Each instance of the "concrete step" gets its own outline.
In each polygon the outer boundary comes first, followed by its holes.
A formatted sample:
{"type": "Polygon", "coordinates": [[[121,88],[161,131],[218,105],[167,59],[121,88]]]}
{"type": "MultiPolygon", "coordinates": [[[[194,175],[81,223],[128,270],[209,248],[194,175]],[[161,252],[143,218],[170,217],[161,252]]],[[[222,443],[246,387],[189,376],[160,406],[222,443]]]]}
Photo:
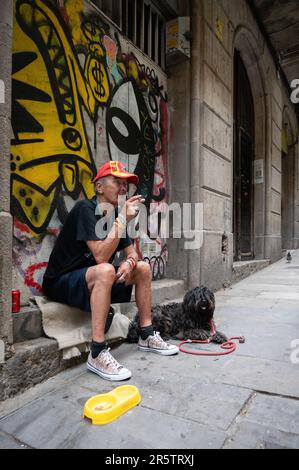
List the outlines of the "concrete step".
{"type": "MultiPolygon", "coordinates": [[[[181,302],[185,294],[185,284],[183,280],[178,280],[164,279],[153,282],[152,287],[152,304],[166,304],[172,302],[181,302]]],[[[132,302],[128,303],[120,304],[113,304],[113,307],[116,313],[121,313],[131,319],[134,318],[138,310],[135,301],[135,292],[133,288],[132,298],[132,302]]]]}
{"type": "MultiPolygon", "coordinates": [[[[183,280],[164,279],[153,282],[152,287],[152,300],[153,304],[158,304],[169,301],[173,299],[178,298],[184,295],[185,291],[185,284],[183,280]]],[[[135,301],[135,293],[133,292],[132,300],[135,301]]]]}
{"type": "Polygon", "coordinates": [[[54,340],[46,338],[40,338],[32,340],[18,343],[13,346],[14,350],[14,355],[3,364],[0,364],[0,373],[1,377],[0,392],[0,402],[14,396],[56,375],[61,371],[81,363],[86,360],[86,354],[82,354],[81,358],[72,359],[67,361],[63,360],[63,353],[58,348],[58,343],[54,340]]]}
{"type": "Polygon", "coordinates": [[[232,280],[232,284],[239,282],[244,279],[261,270],[267,267],[271,264],[271,260],[252,260],[248,261],[233,262],[232,280]]]}
{"type": "Polygon", "coordinates": [[[38,307],[33,305],[29,307],[22,307],[20,313],[12,313],[13,321],[13,333],[14,343],[36,339],[44,336],[42,324],[42,316],[40,311],[38,307]]]}

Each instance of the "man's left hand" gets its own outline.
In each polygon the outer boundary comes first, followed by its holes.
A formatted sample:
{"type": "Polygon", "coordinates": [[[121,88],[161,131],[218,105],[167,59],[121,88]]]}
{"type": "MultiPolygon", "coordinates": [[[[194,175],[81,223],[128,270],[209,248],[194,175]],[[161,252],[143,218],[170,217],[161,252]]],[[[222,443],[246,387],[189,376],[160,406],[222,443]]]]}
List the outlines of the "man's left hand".
{"type": "Polygon", "coordinates": [[[118,284],[122,283],[126,283],[129,281],[131,273],[132,273],[132,268],[129,262],[124,262],[120,267],[117,273],[115,278],[115,282],[118,284]]]}

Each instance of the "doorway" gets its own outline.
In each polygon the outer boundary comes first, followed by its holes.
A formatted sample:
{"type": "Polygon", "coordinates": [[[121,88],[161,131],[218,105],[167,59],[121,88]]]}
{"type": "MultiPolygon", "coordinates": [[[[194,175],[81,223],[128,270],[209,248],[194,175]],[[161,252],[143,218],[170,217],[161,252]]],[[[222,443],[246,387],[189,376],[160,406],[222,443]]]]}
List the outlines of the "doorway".
{"type": "Polygon", "coordinates": [[[282,137],[282,180],[281,203],[282,236],[282,250],[290,250],[294,248],[294,205],[295,169],[293,153],[293,146],[288,144],[292,141],[290,126],[288,122],[284,120],[283,124],[282,137]]]}
{"type": "Polygon", "coordinates": [[[234,161],[234,203],[233,214],[234,236],[234,260],[237,261],[254,259],[253,236],[254,203],[253,178],[254,144],[254,130],[255,126],[254,117],[254,106],[251,88],[247,72],[239,51],[236,50],[234,58],[234,161]]]}

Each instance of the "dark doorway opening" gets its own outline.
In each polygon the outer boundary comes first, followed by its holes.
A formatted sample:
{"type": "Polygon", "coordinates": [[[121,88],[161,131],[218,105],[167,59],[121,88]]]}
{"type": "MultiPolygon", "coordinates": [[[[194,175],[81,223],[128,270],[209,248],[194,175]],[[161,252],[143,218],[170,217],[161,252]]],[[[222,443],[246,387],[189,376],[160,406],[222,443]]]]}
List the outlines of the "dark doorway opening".
{"type": "Polygon", "coordinates": [[[294,248],[294,199],[295,177],[295,168],[293,152],[293,146],[289,146],[290,136],[290,127],[287,122],[283,122],[282,157],[282,180],[281,203],[282,234],[282,250],[290,250],[294,248]]]}
{"type": "Polygon", "coordinates": [[[233,211],[234,237],[234,261],[249,260],[254,258],[253,237],[254,203],[253,178],[254,145],[254,106],[251,88],[246,69],[239,51],[235,51],[234,64],[234,161],[234,207],[233,211]]]}

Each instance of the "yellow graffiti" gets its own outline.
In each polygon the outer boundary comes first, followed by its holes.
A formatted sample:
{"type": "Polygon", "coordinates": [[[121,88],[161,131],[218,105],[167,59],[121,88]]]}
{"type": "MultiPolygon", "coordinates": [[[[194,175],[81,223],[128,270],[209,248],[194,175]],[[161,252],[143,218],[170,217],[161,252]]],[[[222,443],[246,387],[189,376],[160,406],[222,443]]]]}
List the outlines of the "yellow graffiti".
{"type": "Polygon", "coordinates": [[[130,79],[130,78],[134,80],[137,84],[140,89],[146,89],[151,87],[151,83],[148,77],[141,71],[139,63],[137,59],[133,54],[129,54],[122,57],[123,62],[118,62],[118,68],[123,77],[130,79]]]}
{"type": "Polygon", "coordinates": [[[67,14],[74,14],[72,25],[75,31],[75,42],[85,38],[86,58],[83,70],[80,64],[74,46],[65,30],[66,25],[46,0],[15,0],[13,51],[14,64],[13,71],[13,125],[14,137],[11,148],[12,190],[12,202],[16,214],[37,234],[45,230],[54,211],[56,200],[61,189],[76,200],[81,190],[88,199],[94,195],[91,181],[96,169],[87,138],[84,122],[82,104],[92,120],[96,122],[98,107],[107,105],[110,95],[110,87],[108,75],[105,68],[105,50],[102,43],[103,33],[100,28],[88,23],[83,26],[79,35],[78,15],[82,6],[82,0],[66,2],[67,14]]]}
{"type": "Polygon", "coordinates": [[[69,27],[72,32],[72,37],[74,45],[79,45],[85,42],[85,37],[82,31],[81,26],[82,20],[81,16],[83,11],[84,0],[66,0],[64,5],[69,21],[69,27]]]}
{"type": "Polygon", "coordinates": [[[85,78],[92,91],[95,102],[98,102],[106,105],[110,95],[110,88],[108,76],[105,66],[106,62],[106,54],[102,43],[103,39],[103,32],[99,27],[89,22],[87,22],[83,27],[85,36],[89,42],[89,52],[85,67],[85,78]]]}
{"type": "Polygon", "coordinates": [[[216,21],[216,35],[218,39],[222,42],[223,42],[224,22],[219,18],[217,16],[216,21]]]}

